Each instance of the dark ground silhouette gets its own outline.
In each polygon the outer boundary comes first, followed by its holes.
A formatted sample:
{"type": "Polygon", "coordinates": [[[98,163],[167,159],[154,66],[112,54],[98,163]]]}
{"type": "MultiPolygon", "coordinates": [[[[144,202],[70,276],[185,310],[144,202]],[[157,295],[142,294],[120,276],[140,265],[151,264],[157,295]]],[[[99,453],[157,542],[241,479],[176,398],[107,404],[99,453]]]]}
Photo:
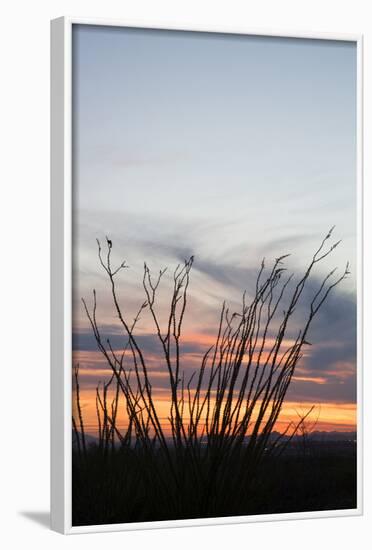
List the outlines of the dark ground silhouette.
{"type": "Polygon", "coordinates": [[[282,456],[264,458],[253,479],[247,484],[239,487],[240,470],[242,466],[238,459],[230,465],[230,476],[226,479],[216,479],[210,484],[206,477],[198,487],[190,483],[192,476],[187,464],[183,463],[184,473],[182,485],[177,487],[168,477],[166,492],[161,485],[161,481],[156,479],[157,471],[166,466],[160,461],[152,465],[141,452],[128,453],[119,449],[105,459],[96,447],[91,447],[87,455],[87,463],[82,467],[75,459],[73,470],[73,525],[86,525],[234,516],[349,509],[356,509],[356,447],[354,442],[333,442],[310,442],[305,451],[300,443],[290,446],[282,456]]]}

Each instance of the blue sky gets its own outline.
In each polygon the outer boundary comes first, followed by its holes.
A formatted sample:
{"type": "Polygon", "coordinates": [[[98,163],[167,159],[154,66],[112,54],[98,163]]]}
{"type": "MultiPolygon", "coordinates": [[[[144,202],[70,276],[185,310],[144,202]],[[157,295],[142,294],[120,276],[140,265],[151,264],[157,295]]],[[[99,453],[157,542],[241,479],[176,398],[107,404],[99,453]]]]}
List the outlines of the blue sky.
{"type": "MultiPolygon", "coordinates": [[[[356,142],[355,91],[356,52],[354,43],[127,29],[105,27],[77,26],[74,31],[74,46],[75,196],[78,211],[101,211],[106,231],[112,231],[108,219],[112,212],[125,212],[143,219],[143,214],[189,219],[193,222],[219,221],[219,250],[227,251],[239,242],[236,230],[230,232],[224,227],[232,222],[246,235],[241,241],[258,246],[299,233],[317,238],[333,224],[344,241],[344,253],[352,262],[354,258],[355,220],[355,158],[356,142]],[[264,233],[256,230],[269,217],[264,233]]],[[[197,244],[210,254],[210,242],[197,244]]]]}
{"type": "MultiPolygon", "coordinates": [[[[119,28],[76,25],[73,30],[73,142],[75,330],[80,332],[88,327],[78,300],[94,287],[100,291],[102,320],[109,326],[112,322],[110,304],[105,298],[105,281],[97,265],[95,239],[110,235],[118,258],[125,257],[131,267],[123,285],[129,308],[134,308],[140,297],[139,283],[144,259],[154,266],[174,265],[191,254],[195,254],[194,289],[196,318],[194,329],[201,331],[210,323],[223,299],[237,302],[253,270],[264,256],[269,260],[290,251],[289,267],[295,271],[302,268],[330,226],[336,225],[335,237],[344,241],[318,274],[350,261],[352,273],[320,321],[318,333],[324,369],[327,361],[324,343],[342,339],[351,366],[345,399],[350,401],[355,389],[355,294],[356,220],[356,44],[347,42],[119,28]]],[[[308,359],[308,369],[320,368],[308,359]]]]}

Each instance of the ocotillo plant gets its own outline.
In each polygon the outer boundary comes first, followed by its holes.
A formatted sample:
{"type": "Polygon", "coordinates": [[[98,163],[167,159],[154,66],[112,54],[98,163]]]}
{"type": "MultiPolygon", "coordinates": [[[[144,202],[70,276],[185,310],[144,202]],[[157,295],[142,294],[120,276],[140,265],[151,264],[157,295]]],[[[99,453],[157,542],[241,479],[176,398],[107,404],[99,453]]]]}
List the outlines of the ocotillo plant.
{"type": "MultiPolygon", "coordinates": [[[[166,323],[162,326],[157,305],[157,294],[166,270],[161,270],[155,278],[148,265],[144,264],[142,283],[144,298],[133,321],[128,320],[117,293],[117,277],[127,266],[124,261],[117,267],[112,267],[112,240],[106,239],[106,252],[97,240],[99,262],[107,277],[114,310],[122,328],[125,346],[119,351],[103,338],[97,316],[97,293],[93,290],[93,302],[90,308],[83,298],[83,304],[98,347],[112,373],[111,378],[96,393],[99,446],[106,454],[115,448],[115,441],[128,448],[139,447],[146,456],[161,455],[176,486],[182,487],[186,466],[196,484],[204,488],[204,498],[212,499],[216,485],[223,486],[234,461],[239,460],[241,474],[236,480],[236,492],[244,487],[266,453],[282,451],[305,420],[307,413],[278,436],[273,436],[287,392],[307,340],[310,327],[330,293],[348,274],[348,264],[340,276],[334,278],[335,269],[324,276],[304,307],[305,313],[295,335],[290,324],[310,277],[319,263],[331,254],[341,241],[326,247],[332,233],[332,228],[311,258],[307,268],[297,280],[284,267],[285,255],[278,257],[268,271],[263,260],[257,276],[254,293],[249,299],[244,291],[240,311],[231,311],[226,303],[222,304],[215,341],[200,359],[200,367],[188,377],[181,368],[183,324],[188,305],[188,293],[194,256],[175,268],[170,296],[170,306],[166,323]],[[169,394],[169,414],[166,420],[161,418],[149,366],[136,331],[139,318],[145,310],[149,312],[161,351],[158,360],[167,375],[169,394]],[[119,401],[125,408],[128,424],[124,430],[117,426],[119,401]],[[108,403],[108,389],[114,385],[114,400],[108,403]]],[[[86,454],[83,423],[79,398],[78,371],[75,370],[78,417],[74,422],[80,455],[86,454]]]]}

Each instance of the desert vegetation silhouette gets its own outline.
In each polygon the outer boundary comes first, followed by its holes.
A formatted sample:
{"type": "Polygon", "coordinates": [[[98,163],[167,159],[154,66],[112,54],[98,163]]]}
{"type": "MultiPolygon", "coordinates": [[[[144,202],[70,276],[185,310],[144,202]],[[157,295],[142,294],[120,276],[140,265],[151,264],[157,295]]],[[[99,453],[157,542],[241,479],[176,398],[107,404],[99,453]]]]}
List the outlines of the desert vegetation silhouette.
{"type": "Polygon", "coordinates": [[[266,506],[271,489],[265,486],[265,476],[260,475],[263,465],[270,464],[269,473],[283,466],[282,456],[295,434],[302,432],[312,408],[280,432],[275,429],[294,373],[308,340],[309,330],[330,292],[350,274],[348,264],[339,276],[333,270],[308,288],[308,281],[317,267],[341,243],[328,244],[332,236],[332,227],[315,251],[302,275],[295,277],[287,272],[285,262],[288,255],[279,256],[268,269],[263,261],[258,270],[253,295],[243,292],[240,311],[231,311],[226,302],[222,303],[214,343],[200,357],[200,366],[187,376],[182,366],[182,338],[194,257],[185,260],[172,272],[167,319],[162,322],[157,299],[160,286],[165,280],[166,268],[154,275],[148,265],[144,264],[142,283],[144,298],[133,320],[128,318],[125,306],[118,297],[117,276],[128,267],[125,261],[114,267],[112,257],[113,242],[107,238],[104,246],[97,240],[99,263],[107,278],[113,309],[122,329],[123,343],[119,351],[103,334],[97,315],[97,294],[94,289],[91,302],[82,301],[97,346],[111,374],[96,390],[97,444],[91,444],[85,429],[79,379],[79,366],[74,366],[73,524],[91,524],[242,515],[276,511],[275,505],[266,506]],[[158,362],[167,382],[168,414],[161,413],[146,352],[135,330],[144,311],[150,316],[159,350],[158,362]],[[307,299],[301,310],[302,320],[291,323],[305,290],[307,299]],[[117,421],[120,407],[124,408],[127,421],[124,427],[117,421]]]}

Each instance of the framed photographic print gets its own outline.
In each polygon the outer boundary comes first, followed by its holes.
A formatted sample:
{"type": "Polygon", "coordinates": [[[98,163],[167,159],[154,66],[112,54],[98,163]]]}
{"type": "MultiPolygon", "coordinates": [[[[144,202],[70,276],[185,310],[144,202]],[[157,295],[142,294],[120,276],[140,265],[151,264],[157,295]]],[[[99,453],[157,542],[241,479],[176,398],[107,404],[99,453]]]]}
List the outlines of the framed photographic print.
{"type": "Polygon", "coordinates": [[[259,33],[243,29],[133,27],[122,22],[63,18],[52,21],[52,496],[52,528],[67,533],[361,514],[362,497],[361,244],[361,75],[361,36],[259,33]]]}

